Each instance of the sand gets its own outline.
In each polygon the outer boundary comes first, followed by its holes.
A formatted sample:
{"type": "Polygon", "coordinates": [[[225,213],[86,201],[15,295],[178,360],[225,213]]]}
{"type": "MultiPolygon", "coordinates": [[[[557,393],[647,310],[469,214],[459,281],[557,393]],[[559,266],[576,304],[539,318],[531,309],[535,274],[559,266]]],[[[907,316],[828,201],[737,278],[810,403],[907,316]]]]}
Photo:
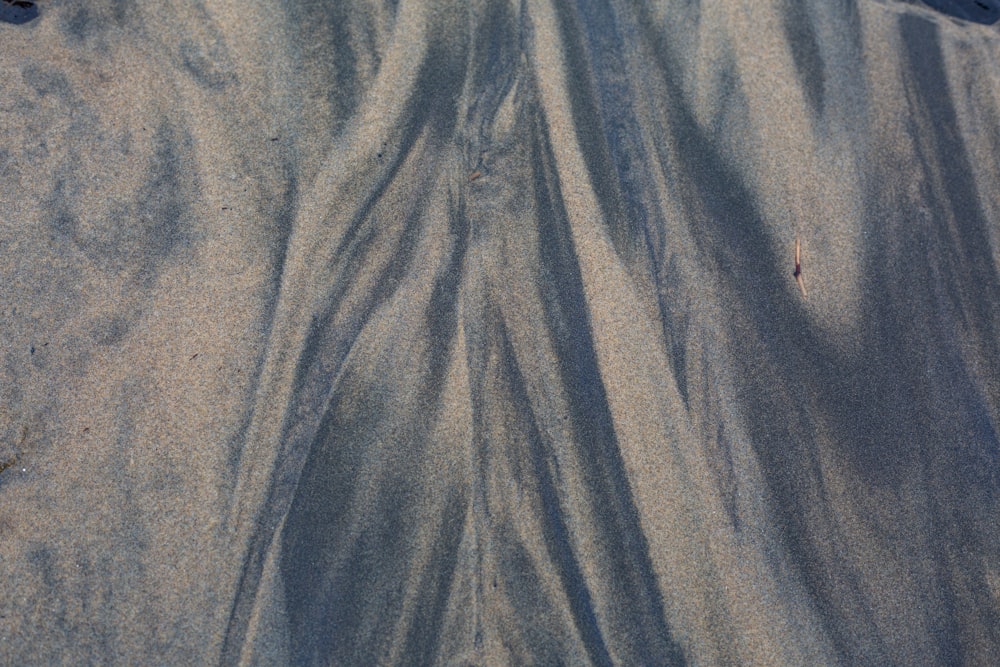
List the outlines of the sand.
{"type": "Polygon", "coordinates": [[[1000,27],[957,20],[916,1],[582,1],[156,2],[46,0],[29,23],[0,23],[0,632],[0,664],[638,664],[661,665],[989,664],[1000,643],[1000,27]]]}

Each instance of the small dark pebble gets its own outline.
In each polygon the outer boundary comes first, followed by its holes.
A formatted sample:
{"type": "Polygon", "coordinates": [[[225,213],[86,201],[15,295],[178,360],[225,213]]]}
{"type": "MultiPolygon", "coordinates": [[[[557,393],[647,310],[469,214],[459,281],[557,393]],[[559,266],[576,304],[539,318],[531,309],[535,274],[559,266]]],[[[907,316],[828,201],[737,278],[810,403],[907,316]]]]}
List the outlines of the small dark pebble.
{"type": "Polygon", "coordinates": [[[38,15],[38,9],[35,2],[23,0],[0,0],[0,22],[15,24],[23,24],[35,19],[38,15]]]}

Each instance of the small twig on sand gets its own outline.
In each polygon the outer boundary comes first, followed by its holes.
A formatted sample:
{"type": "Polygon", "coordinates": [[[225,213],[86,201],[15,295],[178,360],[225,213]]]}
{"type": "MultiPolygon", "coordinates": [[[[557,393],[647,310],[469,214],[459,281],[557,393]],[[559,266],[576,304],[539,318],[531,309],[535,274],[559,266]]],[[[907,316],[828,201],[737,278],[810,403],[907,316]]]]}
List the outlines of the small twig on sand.
{"type": "Polygon", "coordinates": [[[803,297],[807,299],[807,292],[804,282],[804,278],[801,266],[801,246],[800,239],[796,237],[795,252],[795,268],[793,274],[799,287],[803,297]]]}

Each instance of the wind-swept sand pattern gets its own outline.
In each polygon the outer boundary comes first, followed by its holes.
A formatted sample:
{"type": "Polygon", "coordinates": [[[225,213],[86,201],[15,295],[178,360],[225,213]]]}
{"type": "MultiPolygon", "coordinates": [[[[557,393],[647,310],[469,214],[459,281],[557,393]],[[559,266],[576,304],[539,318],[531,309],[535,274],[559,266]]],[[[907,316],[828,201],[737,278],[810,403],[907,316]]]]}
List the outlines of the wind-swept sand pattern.
{"type": "Polygon", "coordinates": [[[985,664],[1000,651],[1000,198],[1000,37],[997,27],[962,23],[913,1],[456,2],[50,2],[32,22],[0,26],[6,85],[0,88],[0,663],[357,664],[985,664]],[[809,299],[793,274],[799,260],[809,299]]]}

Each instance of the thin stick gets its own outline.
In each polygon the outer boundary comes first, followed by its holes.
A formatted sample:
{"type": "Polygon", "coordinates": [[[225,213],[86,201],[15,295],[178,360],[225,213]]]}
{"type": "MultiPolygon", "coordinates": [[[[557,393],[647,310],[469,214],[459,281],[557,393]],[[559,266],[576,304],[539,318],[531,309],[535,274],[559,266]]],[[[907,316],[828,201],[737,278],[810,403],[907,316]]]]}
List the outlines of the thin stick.
{"type": "Polygon", "coordinates": [[[803,297],[807,299],[807,293],[804,281],[804,277],[801,266],[801,245],[800,240],[797,236],[795,247],[795,269],[793,274],[799,287],[803,297]]]}

